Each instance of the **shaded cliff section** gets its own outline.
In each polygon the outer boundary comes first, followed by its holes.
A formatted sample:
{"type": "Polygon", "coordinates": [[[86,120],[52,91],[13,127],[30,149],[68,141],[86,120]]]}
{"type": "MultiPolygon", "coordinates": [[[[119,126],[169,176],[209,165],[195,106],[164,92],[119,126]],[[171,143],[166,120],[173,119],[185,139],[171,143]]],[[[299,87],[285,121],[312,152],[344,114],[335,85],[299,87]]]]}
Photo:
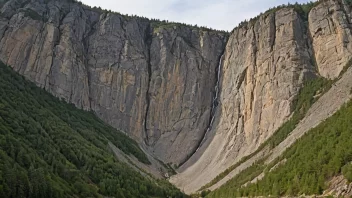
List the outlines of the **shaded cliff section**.
{"type": "Polygon", "coordinates": [[[227,33],[185,26],[173,25],[160,26],[147,19],[127,16],[96,10],[72,1],[46,0],[10,0],[1,7],[0,26],[0,59],[19,73],[54,95],[76,105],[77,107],[90,111],[94,111],[102,120],[123,131],[141,143],[148,150],[164,162],[176,164],[186,160],[202,139],[209,123],[212,102],[216,81],[215,71],[227,40],[227,33]]]}
{"type": "MultiPolygon", "coordinates": [[[[256,20],[234,29],[229,38],[224,55],[224,61],[221,84],[220,104],[216,113],[216,126],[209,134],[203,145],[179,170],[179,174],[171,178],[171,182],[187,193],[194,192],[231,166],[238,162],[244,157],[251,154],[263,143],[285,122],[291,117],[295,98],[306,80],[319,76],[331,79],[337,78],[351,57],[352,38],[351,27],[351,15],[350,6],[341,0],[324,0],[318,2],[310,11],[306,20],[293,8],[284,8],[259,16],[256,20]]],[[[243,163],[244,170],[258,160],[253,157],[243,163]]],[[[228,181],[234,175],[227,175],[216,188],[228,181]]]]}

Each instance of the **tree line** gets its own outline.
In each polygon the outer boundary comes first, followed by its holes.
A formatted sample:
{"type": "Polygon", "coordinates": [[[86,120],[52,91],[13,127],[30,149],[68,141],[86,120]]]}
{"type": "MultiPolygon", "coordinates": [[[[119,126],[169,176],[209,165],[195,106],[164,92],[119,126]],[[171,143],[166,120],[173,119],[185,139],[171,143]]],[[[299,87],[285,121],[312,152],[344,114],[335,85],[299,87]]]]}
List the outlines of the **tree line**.
{"type": "Polygon", "coordinates": [[[92,113],[77,109],[72,104],[68,104],[54,97],[42,89],[27,81],[2,63],[0,63],[0,197],[127,197],[184,197],[182,193],[166,181],[147,179],[127,165],[118,161],[108,148],[109,140],[127,154],[136,156],[143,163],[151,163],[139,147],[137,143],[119,131],[105,124],[92,113]]]}

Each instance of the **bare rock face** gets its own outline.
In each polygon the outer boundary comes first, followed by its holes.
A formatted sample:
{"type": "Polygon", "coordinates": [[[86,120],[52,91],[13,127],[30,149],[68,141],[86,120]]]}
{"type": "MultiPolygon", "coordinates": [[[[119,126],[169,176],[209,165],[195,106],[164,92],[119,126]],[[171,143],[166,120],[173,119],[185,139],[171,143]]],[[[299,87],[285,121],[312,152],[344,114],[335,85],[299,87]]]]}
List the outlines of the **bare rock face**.
{"type": "Polygon", "coordinates": [[[86,42],[87,56],[87,64],[89,72],[89,80],[90,84],[89,88],[91,100],[91,109],[105,121],[109,123],[113,126],[126,132],[140,142],[144,140],[144,121],[147,102],[146,95],[148,88],[148,81],[149,76],[148,71],[149,57],[147,39],[149,31],[149,22],[130,18],[126,19],[121,16],[114,14],[101,14],[99,20],[95,24],[86,42]]]}
{"type": "Polygon", "coordinates": [[[327,1],[323,1],[317,6],[312,9],[309,15],[309,29],[312,37],[315,56],[320,76],[332,79],[338,77],[343,68],[352,56],[352,46],[350,43],[352,42],[351,23],[351,13],[349,7],[343,3],[345,1],[329,0],[327,1]]]}
{"type": "Polygon", "coordinates": [[[103,120],[116,128],[126,132],[130,136],[139,141],[142,145],[146,142],[146,149],[153,153],[156,157],[167,163],[179,164],[186,160],[197,148],[204,135],[210,119],[210,112],[216,79],[216,70],[220,57],[223,52],[227,37],[225,33],[178,25],[174,27],[158,27],[145,18],[129,17],[97,10],[63,0],[30,0],[11,0],[1,7],[0,26],[0,59],[12,67],[27,78],[56,96],[76,105],[77,107],[93,111],[103,120]]]}
{"type": "Polygon", "coordinates": [[[323,196],[327,196],[344,197],[351,197],[352,195],[352,183],[349,183],[347,179],[345,179],[343,175],[341,175],[339,176],[333,177],[328,183],[328,189],[323,192],[323,196]]]}
{"type": "Polygon", "coordinates": [[[153,36],[151,47],[151,79],[149,92],[150,104],[148,111],[146,126],[147,132],[147,140],[156,156],[160,156],[162,160],[172,162],[183,162],[192,154],[188,151],[194,152],[203,138],[204,134],[209,123],[214,89],[216,81],[216,69],[224,47],[225,39],[224,35],[185,27],[175,27],[171,28],[161,29],[156,30],[153,36]],[[184,153],[190,154],[185,157],[184,153]]]}
{"type": "Polygon", "coordinates": [[[180,173],[170,180],[186,192],[194,192],[243,157],[252,153],[280,127],[292,114],[291,108],[293,101],[304,81],[317,75],[333,79],[337,77],[352,56],[351,13],[348,6],[339,0],[322,1],[310,12],[308,22],[302,20],[294,9],[285,8],[278,11],[260,16],[258,20],[235,29],[229,39],[226,33],[186,26],[169,24],[165,25],[143,18],[124,16],[99,10],[65,0],[9,0],[6,4],[0,3],[0,60],[11,66],[14,70],[53,94],[83,109],[94,111],[102,120],[123,131],[138,141],[151,154],[166,163],[183,164],[179,169],[180,173]],[[218,102],[213,100],[220,70],[220,85],[218,102]],[[215,111],[215,103],[219,103],[215,111]]]}
{"type": "Polygon", "coordinates": [[[200,149],[200,154],[196,153],[193,157],[198,159],[181,167],[182,172],[170,180],[186,192],[193,192],[210,181],[227,168],[238,161],[243,157],[253,152],[279,127],[291,116],[291,107],[294,97],[298,92],[305,78],[312,76],[314,72],[310,60],[310,54],[304,30],[303,24],[298,15],[293,9],[282,9],[275,13],[260,17],[255,24],[248,24],[247,26],[235,29],[229,39],[225,52],[222,76],[220,103],[217,114],[217,127],[212,130],[204,150],[200,149]]]}
{"type": "Polygon", "coordinates": [[[83,10],[78,6],[74,6],[69,9],[67,5],[62,4],[58,1],[52,1],[46,6],[37,1],[28,4],[24,1],[9,1],[2,9],[2,16],[6,16],[8,19],[2,17],[2,21],[6,21],[0,29],[5,29],[0,44],[1,45],[0,54],[1,60],[14,68],[18,72],[45,89],[57,96],[75,104],[79,107],[88,110],[90,106],[87,69],[84,63],[84,47],[82,43],[83,35],[89,30],[89,26],[84,22],[88,17],[83,14],[83,10]],[[61,15],[61,11],[58,7],[67,10],[66,15],[61,15]]]}
{"type": "Polygon", "coordinates": [[[293,98],[299,90],[305,78],[310,76],[313,72],[313,68],[311,64],[309,52],[301,21],[296,13],[291,9],[283,9],[273,14],[262,16],[253,26],[237,29],[231,38],[226,49],[221,97],[222,115],[220,123],[224,130],[237,131],[237,137],[242,137],[235,141],[234,145],[240,153],[249,154],[268,138],[280,126],[287,120],[291,113],[291,106],[293,98]],[[237,123],[237,128],[232,129],[233,123],[237,123]]]}
{"type": "MultiPolygon", "coordinates": [[[[192,158],[179,169],[180,173],[172,178],[171,182],[188,193],[194,192],[217,176],[227,168],[246,156],[252,153],[268,138],[290,117],[293,98],[297,93],[305,79],[319,75],[331,79],[336,79],[351,58],[351,10],[344,1],[334,0],[322,1],[310,11],[308,22],[303,22],[295,11],[287,8],[279,10],[275,14],[263,15],[253,24],[235,29],[228,41],[225,53],[222,77],[220,104],[216,114],[216,125],[211,131],[207,138],[206,143],[196,152],[192,158]]],[[[226,182],[231,178],[225,178],[226,182]]]]}

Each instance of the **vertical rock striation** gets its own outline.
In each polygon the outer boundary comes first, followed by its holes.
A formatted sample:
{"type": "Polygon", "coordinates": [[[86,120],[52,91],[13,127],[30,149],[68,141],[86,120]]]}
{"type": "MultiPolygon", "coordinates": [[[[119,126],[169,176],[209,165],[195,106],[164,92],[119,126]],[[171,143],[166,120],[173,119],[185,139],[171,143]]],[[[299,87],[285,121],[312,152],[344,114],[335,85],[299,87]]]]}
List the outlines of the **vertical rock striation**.
{"type": "Polygon", "coordinates": [[[162,24],[142,18],[124,16],[92,8],[67,0],[10,0],[4,4],[0,0],[0,60],[6,63],[19,73],[54,95],[74,104],[80,108],[93,111],[104,121],[134,137],[149,152],[166,163],[183,164],[179,169],[180,173],[170,180],[186,192],[192,192],[210,181],[227,168],[254,151],[278,129],[292,114],[291,108],[293,100],[306,79],[319,75],[332,79],[336,78],[352,56],[351,13],[350,7],[342,0],[324,0],[317,4],[309,14],[308,21],[303,21],[298,13],[292,8],[285,8],[262,15],[254,22],[236,28],[229,37],[226,33],[173,24],[162,24]],[[220,82],[218,100],[219,104],[216,111],[212,113],[213,100],[218,79],[220,82]],[[223,61],[219,78],[217,72],[221,56],[223,61]],[[213,115],[215,116],[210,132],[206,133],[213,115]]]}
{"type": "Polygon", "coordinates": [[[338,77],[343,68],[352,56],[352,48],[351,41],[352,43],[351,22],[351,11],[349,6],[344,1],[332,0],[326,0],[328,1],[323,1],[318,5],[312,9],[309,15],[309,28],[312,38],[314,51],[320,76],[332,79],[338,77]]]}
{"type": "Polygon", "coordinates": [[[171,182],[188,193],[196,191],[243,157],[252,153],[282,125],[290,117],[293,99],[297,94],[305,79],[319,75],[326,78],[333,79],[337,78],[351,58],[351,14],[350,6],[344,0],[327,0],[318,2],[309,14],[308,21],[303,21],[294,9],[285,8],[272,13],[261,15],[255,23],[236,28],[232,33],[226,46],[222,78],[220,105],[217,111],[217,127],[213,129],[207,138],[206,143],[192,158],[179,169],[180,173],[172,178],[171,182]]]}
{"type": "Polygon", "coordinates": [[[260,16],[256,22],[234,30],[230,37],[226,47],[224,61],[221,87],[220,104],[217,114],[217,127],[213,129],[203,149],[194,155],[192,159],[181,168],[182,172],[170,180],[186,192],[193,192],[210,181],[227,168],[238,161],[243,157],[253,152],[279,127],[290,117],[292,101],[306,78],[314,76],[314,68],[311,62],[311,52],[308,45],[304,24],[297,13],[292,9],[285,8],[271,14],[260,16]]]}
{"type": "Polygon", "coordinates": [[[101,14],[99,20],[95,24],[86,41],[87,57],[87,66],[89,71],[90,85],[89,89],[90,93],[91,109],[105,121],[109,122],[113,126],[126,132],[140,142],[143,142],[144,124],[146,105],[146,95],[148,88],[149,75],[148,71],[149,57],[147,40],[150,29],[148,21],[131,18],[125,18],[119,15],[110,14],[101,14]]]}
{"type": "Polygon", "coordinates": [[[147,149],[164,162],[178,164],[186,160],[196,148],[203,137],[210,118],[210,112],[215,83],[215,71],[227,39],[227,34],[214,31],[180,25],[170,26],[159,26],[146,19],[134,17],[129,17],[93,9],[68,1],[46,0],[11,0],[1,7],[0,26],[0,59],[12,67],[21,74],[53,94],[81,108],[94,111],[101,119],[138,140],[142,144],[147,143],[147,149]]]}
{"type": "Polygon", "coordinates": [[[216,78],[215,71],[224,48],[225,36],[217,33],[204,31],[185,27],[175,27],[166,29],[160,29],[156,31],[153,37],[151,47],[151,68],[152,74],[149,92],[150,96],[150,106],[147,113],[147,130],[148,144],[153,148],[153,152],[163,160],[169,162],[179,163],[184,161],[196,150],[204,135],[209,124],[213,95],[215,91],[216,78]]]}

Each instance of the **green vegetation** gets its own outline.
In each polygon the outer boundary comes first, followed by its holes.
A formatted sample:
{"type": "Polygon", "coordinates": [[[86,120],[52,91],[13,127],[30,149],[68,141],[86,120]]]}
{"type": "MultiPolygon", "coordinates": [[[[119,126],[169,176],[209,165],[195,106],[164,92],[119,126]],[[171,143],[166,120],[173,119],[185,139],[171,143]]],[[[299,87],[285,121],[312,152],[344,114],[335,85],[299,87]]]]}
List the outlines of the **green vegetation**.
{"type": "Polygon", "coordinates": [[[323,1],[324,0],[320,0],[318,1],[312,2],[312,1],[307,3],[301,4],[297,3],[293,4],[290,3],[281,5],[273,8],[268,9],[265,13],[261,13],[257,16],[247,21],[247,20],[244,21],[240,23],[238,27],[235,28],[235,29],[243,27],[249,25],[247,24],[254,25],[257,20],[258,20],[260,16],[267,16],[276,12],[281,9],[286,8],[293,8],[300,16],[303,21],[307,22],[308,20],[308,15],[311,9],[323,1]]]}
{"type": "Polygon", "coordinates": [[[266,196],[271,195],[278,196],[307,194],[305,195],[317,194],[321,194],[326,187],[325,185],[328,180],[335,176],[342,174],[351,182],[352,170],[351,166],[352,156],[352,101],[350,101],[339,110],[339,111],[315,128],[311,130],[284,153],[280,160],[287,159],[285,164],[270,172],[266,172],[265,177],[257,183],[241,188],[234,188],[236,181],[232,180],[218,190],[211,193],[208,197],[219,197],[246,196],[266,196]]]}
{"type": "MultiPolygon", "coordinates": [[[[223,30],[217,30],[204,26],[190,25],[190,24],[175,22],[170,21],[166,20],[154,19],[149,19],[145,17],[141,16],[134,15],[122,14],[118,12],[114,12],[110,10],[103,9],[100,7],[95,7],[97,6],[92,7],[81,2],[82,1],[74,0],[65,0],[70,3],[75,3],[83,7],[84,9],[89,10],[100,13],[111,13],[119,15],[126,19],[138,19],[146,21],[151,22],[151,26],[153,27],[155,33],[156,32],[162,28],[170,28],[183,26],[186,27],[193,29],[206,31],[219,32],[223,33],[228,34],[228,32],[223,30]]],[[[26,17],[29,17],[35,20],[41,20],[44,18],[43,17],[33,10],[29,9],[24,9],[23,12],[24,12],[26,17]]],[[[10,0],[0,0],[0,8],[7,2],[10,0]]],[[[50,1],[51,0],[45,0],[46,3],[50,1]]],[[[46,21],[47,19],[43,20],[46,21]]]]}
{"type": "Polygon", "coordinates": [[[342,172],[345,178],[350,182],[352,182],[352,163],[350,163],[348,164],[343,167],[342,168],[342,172]]]}
{"type": "Polygon", "coordinates": [[[256,163],[243,171],[232,179],[219,189],[209,193],[206,197],[241,197],[240,191],[237,189],[240,189],[242,185],[244,185],[248,182],[252,181],[254,179],[261,173],[265,170],[266,167],[264,166],[263,162],[259,162],[261,163],[256,163]]]}
{"type": "Polygon", "coordinates": [[[331,88],[333,81],[322,78],[316,78],[318,79],[311,80],[306,82],[303,87],[300,91],[293,103],[293,116],[278,129],[273,136],[272,136],[260,147],[262,148],[266,146],[266,145],[270,145],[270,148],[273,148],[281,143],[297,125],[301,119],[303,119],[305,115],[309,109],[315,102],[318,98],[331,88]]]}
{"type": "Polygon", "coordinates": [[[257,154],[265,148],[268,147],[272,149],[282,142],[296,126],[299,122],[305,115],[314,102],[319,99],[319,97],[328,91],[334,83],[338,81],[347,70],[348,68],[352,66],[352,59],[350,59],[345,66],[341,72],[338,78],[332,80],[328,80],[324,78],[320,77],[306,82],[301,90],[294,100],[293,105],[293,109],[291,109],[293,112],[293,116],[286,122],[266,141],[253,153],[243,158],[238,162],[230,167],[220,174],[210,182],[201,188],[200,190],[203,190],[215,184],[244,162],[257,154]]]}
{"type": "MultiPolygon", "coordinates": [[[[352,150],[347,148],[350,141],[344,141],[343,138],[349,139],[346,137],[351,134],[352,124],[348,123],[352,121],[352,100],[345,107],[340,110],[333,116],[312,130],[280,157],[267,166],[264,163],[265,158],[259,161],[239,174],[218,190],[210,193],[209,197],[236,196],[248,196],[271,195],[275,196],[307,194],[321,194],[325,186],[325,181],[338,174],[342,174],[352,183],[352,163],[352,150]],[[263,170],[266,175],[264,179],[258,183],[249,185],[243,189],[243,185],[257,177],[263,170]],[[289,159],[284,167],[284,172],[280,166],[278,174],[276,171],[268,172],[273,166],[285,159],[289,159]],[[330,143],[325,149],[324,144],[328,142],[330,143]],[[320,163],[320,167],[315,165],[320,163]],[[343,133],[344,137],[340,135],[343,133]]],[[[319,97],[329,90],[334,83],[337,82],[352,64],[352,58],[346,65],[336,80],[327,80],[323,78],[319,78],[306,82],[304,86],[300,91],[294,102],[293,108],[294,112],[293,116],[276,131],[273,136],[260,146],[256,152],[244,158],[238,163],[231,167],[202,189],[204,189],[216,183],[234,169],[266,147],[273,148],[283,141],[304,116],[311,106],[319,97]]]]}
{"type": "Polygon", "coordinates": [[[192,25],[184,23],[174,22],[166,20],[154,19],[148,19],[148,18],[135,15],[122,14],[117,12],[114,12],[110,10],[105,10],[100,7],[93,7],[86,5],[79,1],[75,0],[67,0],[68,2],[77,3],[80,5],[84,6],[84,8],[90,10],[101,13],[111,13],[120,15],[125,18],[132,19],[130,18],[135,18],[143,20],[150,21],[151,22],[151,26],[154,28],[154,32],[158,31],[161,28],[173,28],[174,26],[178,27],[183,26],[188,27],[194,29],[199,29],[205,31],[211,31],[225,33],[227,34],[229,32],[222,30],[216,30],[208,27],[202,26],[198,27],[197,25],[192,25]]]}
{"type": "MultiPolygon", "coordinates": [[[[306,82],[300,92],[297,96],[294,101],[293,108],[293,115],[291,119],[286,122],[265,142],[253,153],[243,158],[238,162],[230,167],[220,174],[210,182],[204,186],[199,189],[203,190],[215,184],[244,162],[257,154],[266,147],[274,148],[276,146],[286,138],[287,136],[295,127],[304,116],[314,102],[322,95],[331,88],[332,84],[338,81],[347,70],[352,64],[352,59],[350,59],[345,66],[341,72],[338,78],[334,80],[329,80],[320,77],[316,79],[306,82]]],[[[316,2],[312,2],[305,4],[297,4],[291,5],[291,4],[279,6],[275,8],[269,10],[264,14],[269,14],[274,12],[285,7],[294,7],[296,11],[300,14],[303,19],[307,19],[309,12],[313,7],[322,2],[321,0],[316,2]]],[[[349,6],[352,6],[352,0],[348,0],[347,2],[349,6]]],[[[250,20],[256,20],[260,15],[255,19],[250,20]]]]}
{"type": "Polygon", "coordinates": [[[149,163],[148,159],[135,142],[120,132],[105,124],[91,113],[76,109],[74,106],[61,101],[18,75],[8,67],[1,63],[0,68],[0,197],[100,197],[104,196],[113,197],[184,197],[182,193],[167,182],[162,180],[149,180],[123,163],[118,162],[108,148],[109,140],[127,154],[131,154],[137,157],[141,162],[149,163]]]}
{"type": "Polygon", "coordinates": [[[317,78],[306,82],[295,99],[293,103],[293,116],[286,122],[266,141],[254,152],[250,155],[243,158],[237,163],[232,166],[219,175],[209,183],[201,188],[201,190],[205,189],[215,184],[244,162],[254,156],[266,147],[268,146],[271,148],[273,148],[282,142],[296,126],[299,122],[305,115],[308,110],[311,106],[319,97],[321,95],[331,88],[331,84],[332,86],[333,81],[322,78],[317,78]]]}
{"type": "MultiPolygon", "coordinates": [[[[334,80],[328,80],[324,78],[320,77],[306,82],[295,99],[293,103],[293,116],[286,122],[266,141],[253,153],[243,158],[238,162],[230,167],[220,174],[209,183],[202,187],[200,190],[203,190],[215,184],[244,162],[257,154],[265,148],[268,147],[272,149],[282,142],[296,126],[299,122],[305,115],[314,102],[319,99],[319,97],[328,91],[335,82],[337,82],[352,64],[352,58],[340,73],[339,77],[334,80]]],[[[250,172],[254,170],[244,170],[241,174],[247,175],[251,175],[250,172]]],[[[254,178],[248,177],[242,181],[248,182],[254,178]]],[[[262,164],[258,161],[255,166],[259,167],[258,164],[262,164]]],[[[239,182],[240,185],[245,183],[239,182]]],[[[237,180],[235,177],[233,180],[237,180]]]]}
{"type": "MultiPolygon", "coordinates": [[[[311,9],[313,8],[324,1],[325,0],[319,0],[315,1],[311,1],[306,3],[300,4],[299,3],[291,4],[292,3],[285,4],[275,7],[268,9],[265,13],[261,13],[257,16],[248,20],[246,20],[242,22],[237,26],[239,27],[234,28],[234,30],[248,25],[254,25],[257,20],[258,20],[260,16],[267,16],[276,12],[281,9],[286,8],[292,8],[298,13],[301,18],[306,24],[307,26],[308,19],[308,15],[311,9]]],[[[346,5],[352,6],[352,0],[343,0],[348,4],[346,5]]]]}
{"type": "Polygon", "coordinates": [[[197,25],[191,25],[183,23],[174,22],[170,22],[166,20],[151,19],[152,22],[151,25],[153,27],[154,31],[154,33],[159,31],[161,29],[165,29],[177,27],[183,26],[184,27],[188,27],[194,30],[210,31],[219,32],[223,33],[228,34],[228,32],[223,30],[216,30],[208,27],[202,26],[198,27],[197,25]]]}

